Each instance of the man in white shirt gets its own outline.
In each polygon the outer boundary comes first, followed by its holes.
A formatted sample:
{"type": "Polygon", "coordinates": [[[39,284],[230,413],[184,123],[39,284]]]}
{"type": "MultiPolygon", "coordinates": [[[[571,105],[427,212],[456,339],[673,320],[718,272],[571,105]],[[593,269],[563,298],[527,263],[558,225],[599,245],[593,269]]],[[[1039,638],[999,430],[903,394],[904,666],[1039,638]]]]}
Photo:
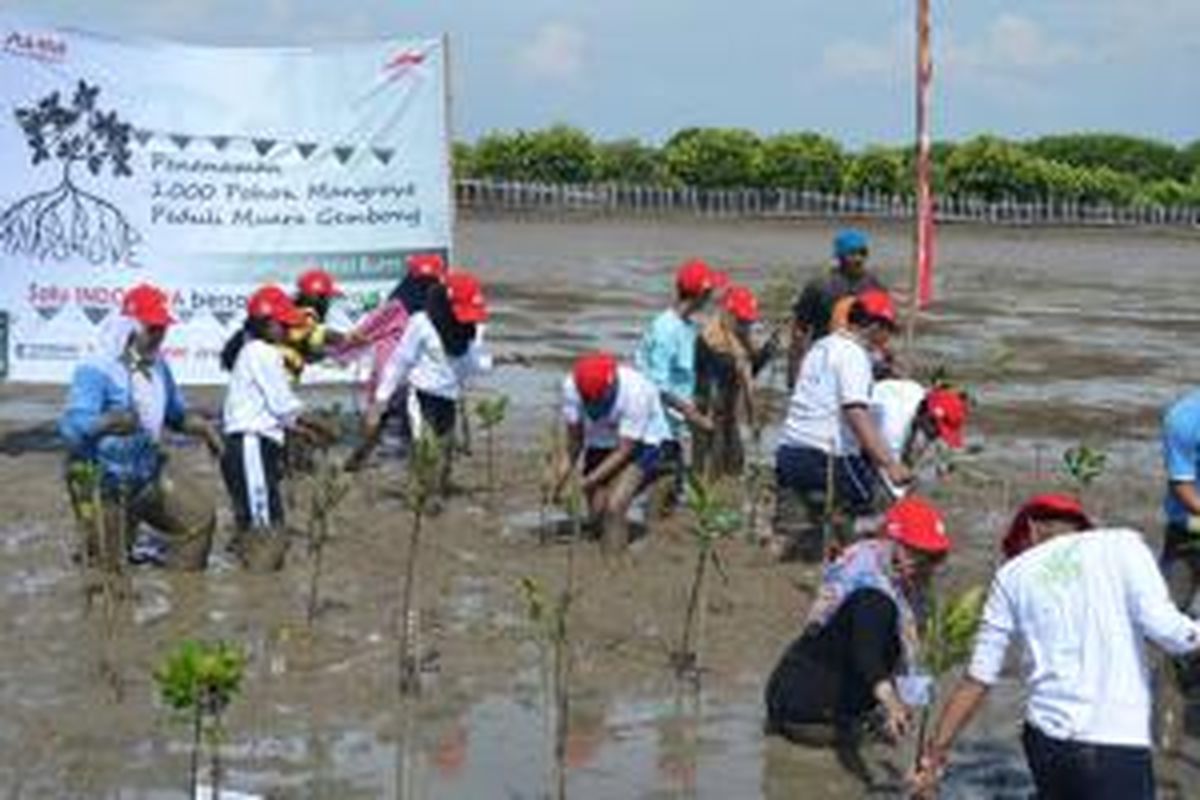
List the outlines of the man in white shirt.
{"type": "Polygon", "coordinates": [[[1007,560],[995,576],[985,607],[970,666],[944,707],[914,780],[919,791],[931,794],[948,761],[951,745],[998,680],[1010,643],[1019,639],[1024,651],[1025,679],[1029,692],[1023,735],[1024,750],[1041,798],[1052,800],[1152,800],[1155,794],[1151,755],[1151,674],[1144,641],[1148,639],[1174,655],[1200,650],[1200,625],[1174,607],[1156,562],[1140,533],[1126,529],[1093,529],[1075,497],[1051,494],[1033,498],[1021,508],[1003,543],[1007,560]]]}
{"type": "Polygon", "coordinates": [[[658,387],[634,368],[619,366],[614,355],[598,352],[581,356],[562,385],[562,413],[567,433],[567,449],[554,480],[554,496],[560,495],[582,452],[583,460],[580,488],[587,500],[591,514],[602,523],[604,548],[619,552],[629,539],[626,516],[634,498],[658,476],[663,450],[673,439],[658,387]]]}
{"type": "Polygon", "coordinates": [[[911,481],[911,471],[897,458],[892,456],[870,413],[873,380],[870,349],[884,347],[896,326],[896,314],[890,295],[874,288],[859,295],[850,309],[847,326],[819,340],[805,355],[792,395],[776,455],[777,506],[775,532],[796,547],[801,558],[819,559],[824,548],[819,526],[815,533],[811,522],[821,518],[827,505],[852,516],[870,511],[875,493],[876,469],[898,487],[911,481]]]}

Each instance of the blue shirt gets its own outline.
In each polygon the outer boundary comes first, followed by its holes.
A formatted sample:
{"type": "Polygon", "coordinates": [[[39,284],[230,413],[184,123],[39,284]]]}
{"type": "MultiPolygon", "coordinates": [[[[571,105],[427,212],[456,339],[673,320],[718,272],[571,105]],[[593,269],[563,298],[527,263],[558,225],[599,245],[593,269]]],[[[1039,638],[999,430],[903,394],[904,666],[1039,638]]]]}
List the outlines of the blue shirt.
{"type": "MultiPolygon", "coordinates": [[[[635,356],[635,366],[662,392],[690,402],[694,398],[696,379],[695,355],[697,332],[697,326],[692,322],[683,319],[673,307],[662,312],[655,318],[642,338],[635,356]]],[[[677,411],[664,404],[672,431],[677,437],[684,431],[684,421],[682,415],[677,411]]]]}
{"type": "MultiPolygon", "coordinates": [[[[1200,459],[1200,390],[1196,390],[1176,401],[1164,414],[1162,436],[1162,449],[1165,469],[1168,481],[1176,482],[1190,481],[1200,490],[1198,463],[1200,459]]],[[[1164,510],[1169,523],[1186,524],[1189,513],[1175,496],[1169,486],[1164,501],[1164,510]]]]}
{"type": "MultiPolygon", "coordinates": [[[[108,491],[123,486],[136,490],[156,479],[162,464],[162,457],[157,437],[143,429],[128,435],[97,435],[95,431],[103,415],[114,410],[125,410],[137,415],[128,366],[117,360],[105,361],[97,360],[81,364],[74,372],[65,407],[59,421],[59,432],[66,441],[71,458],[95,461],[100,467],[102,484],[108,491]]],[[[155,381],[162,386],[164,424],[176,428],[182,423],[185,412],[184,400],[169,368],[160,358],[153,366],[155,381]]]]}

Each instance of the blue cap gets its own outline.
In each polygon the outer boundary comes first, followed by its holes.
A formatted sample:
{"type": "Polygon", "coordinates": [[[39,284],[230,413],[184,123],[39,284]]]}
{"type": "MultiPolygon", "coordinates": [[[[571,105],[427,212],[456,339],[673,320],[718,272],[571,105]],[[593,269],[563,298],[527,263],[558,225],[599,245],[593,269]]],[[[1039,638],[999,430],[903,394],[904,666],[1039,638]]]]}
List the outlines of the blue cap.
{"type": "Polygon", "coordinates": [[[834,239],[834,254],[836,258],[841,259],[855,251],[868,249],[869,239],[865,233],[856,229],[845,229],[838,232],[834,239]]]}

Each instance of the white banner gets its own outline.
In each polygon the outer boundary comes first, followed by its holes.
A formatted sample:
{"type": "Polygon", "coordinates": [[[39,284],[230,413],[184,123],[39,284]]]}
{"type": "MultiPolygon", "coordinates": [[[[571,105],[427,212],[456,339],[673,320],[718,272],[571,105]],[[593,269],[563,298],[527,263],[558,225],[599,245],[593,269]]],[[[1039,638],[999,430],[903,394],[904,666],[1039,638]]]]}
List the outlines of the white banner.
{"type": "Polygon", "coordinates": [[[387,41],[319,48],[209,48],[154,41],[120,41],[71,31],[51,30],[0,17],[0,307],[8,316],[8,378],[20,381],[66,382],[74,365],[91,351],[99,327],[119,306],[123,289],[145,279],[170,291],[179,323],[168,335],[168,355],[182,383],[220,382],[216,354],[241,322],[245,298],[259,284],[272,280],[290,288],[303,268],[318,265],[332,272],[348,292],[341,305],[352,320],[403,276],[408,254],[448,251],[453,220],[445,94],[445,51],[441,40],[387,41]]]}

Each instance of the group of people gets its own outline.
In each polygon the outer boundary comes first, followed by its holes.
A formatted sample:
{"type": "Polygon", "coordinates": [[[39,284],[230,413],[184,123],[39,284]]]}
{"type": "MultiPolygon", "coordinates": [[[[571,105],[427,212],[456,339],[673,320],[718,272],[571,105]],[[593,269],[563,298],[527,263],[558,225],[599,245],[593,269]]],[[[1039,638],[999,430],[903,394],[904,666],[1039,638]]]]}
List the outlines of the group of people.
{"type": "MultiPolygon", "coordinates": [[[[822,584],[798,638],[787,647],[766,685],[768,730],[799,742],[851,745],[873,732],[895,742],[911,729],[912,709],[927,693],[919,634],[929,581],[953,548],[941,512],[912,489],[922,456],[933,442],[962,447],[968,399],[952,386],[923,386],[907,375],[889,345],[898,325],[894,297],[867,267],[869,240],[852,229],[834,237],[834,267],[804,287],[787,323],[759,340],[760,310],[754,292],[697,259],[676,270],[672,303],[647,323],[631,359],[600,351],[581,354],[561,383],[561,414],[567,441],[548,481],[556,497],[575,479],[604,545],[619,551],[629,540],[627,514],[637,496],[652,486],[651,511],[664,514],[678,500],[686,475],[739,476],[746,462],[743,433],[759,436],[766,416],[753,388],[758,374],[779,353],[785,331],[789,397],[775,452],[776,512],[773,529],[781,551],[822,563],[822,584]]],[[[94,357],[76,369],[59,427],[69,446],[68,485],[74,502],[99,497],[102,522],[86,542],[83,557],[106,566],[129,557],[187,570],[205,567],[215,531],[214,508],[170,466],[161,440],[168,430],[200,438],[218,460],[237,526],[230,548],[251,569],[278,569],[287,551],[281,483],[287,478],[291,442],[332,442],[330,425],[307,409],[295,385],[309,363],[370,359],[362,440],[344,466],[360,470],[389,424],[411,437],[427,429],[443,445],[443,486],[448,482],[456,419],[467,382],[499,361],[483,343],[488,304],[478,278],[430,253],[410,258],[405,276],[384,303],[351,329],[333,330],[326,319],[339,290],[333,277],[318,268],[301,275],[293,294],[274,284],[257,289],[246,301],[246,320],[220,353],[229,380],[219,427],[189,410],[160,348],[174,320],[168,295],[145,283],[128,290],[94,357]],[[124,541],[142,522],[157,535],[124,541]]],[[[1021,506],[1000,546],[1006,559],[992,582],[970,664],[934,727],[912,779],[918,792],[932,793],[947,765],[950,747],[999,678],[1010,644],[1022,644],[1030,693],[1022,741],[1041,796],[1051,798],[1152,798],[1148,639],[1177,655],[1200,650],[1200,627],[1182,612],[1196,591],[1199,559],[1188,543],[1200,525],[1200,396],[1199,392],[1184,399],[1167,414],[1164,447],[1170,480],[1166,553],[1174,600],[1140,533],[1095,527],[1076,497],[1040,494],[1021,506]]]]}

